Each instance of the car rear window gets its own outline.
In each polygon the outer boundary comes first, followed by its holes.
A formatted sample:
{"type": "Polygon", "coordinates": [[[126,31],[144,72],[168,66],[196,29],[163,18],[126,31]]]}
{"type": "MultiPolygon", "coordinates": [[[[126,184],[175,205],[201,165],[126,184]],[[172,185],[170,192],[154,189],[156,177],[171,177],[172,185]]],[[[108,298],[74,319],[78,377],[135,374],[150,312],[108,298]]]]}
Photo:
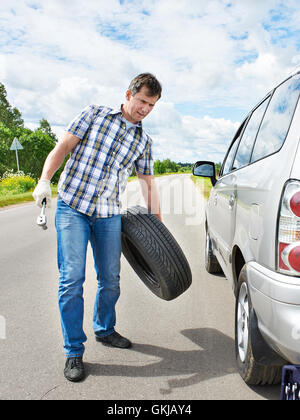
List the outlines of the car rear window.
{"type": "Polygon", "coordinates": [[[278,151],[280,149],[286,138],[299,96],[300,90],[300,76],[299,74],[289,79],[278,87],[275,91],[266,112],[256,139],[251,160],[253,162],[278,151]]]}
{"type": "Polygon", "coordinates": [[[252,150],[258,129],[262,119],[264,113],[268,104],[270,97],[266,98],[253,112],[242,136],[235,159],[232,169],[238,169],[249,164],[252,150]]]}

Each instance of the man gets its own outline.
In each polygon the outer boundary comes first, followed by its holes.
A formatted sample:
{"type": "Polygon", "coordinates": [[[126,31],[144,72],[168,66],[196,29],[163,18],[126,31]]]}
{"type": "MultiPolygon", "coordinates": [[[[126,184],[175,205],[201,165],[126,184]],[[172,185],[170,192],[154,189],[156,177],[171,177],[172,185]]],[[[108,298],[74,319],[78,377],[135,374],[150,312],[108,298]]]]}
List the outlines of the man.
{"type": "Polygon", "coordinates": [[[89,240],[92,246],[98,285],[94,309],[93,324],[96,340],[106,345],[122,348],[129,348],[132,342],[115,331],[115,306],[120,294],[119,281],[121,250],[121,221],[119,199],[134,165],[136,170],[148,208],[161,220],[159,198],[153,174],[152,141],[143,129],[141,121],[151,112],[161,95],[161,85],[155,77],[148,73],[143,73],[132,80],[126,94],[126,101],[119,110],[93,105],[88,107],[70,123],[65,134],[46,159],[40,179],[33,193],[38,207],[46,197],[48,207],[51,203],[50,179],[62,164],[66,155],[71,154],[60,177],[58,188],[58,197],[55,221],[57,232],[57,253],[60,276],[58,298],[66,359],[64,374],[69,381],[78,381],[84,378],[84,367],[82,359],[86,338],[83,328],[83,285],[85,278],[86,253],[89,240]]]}

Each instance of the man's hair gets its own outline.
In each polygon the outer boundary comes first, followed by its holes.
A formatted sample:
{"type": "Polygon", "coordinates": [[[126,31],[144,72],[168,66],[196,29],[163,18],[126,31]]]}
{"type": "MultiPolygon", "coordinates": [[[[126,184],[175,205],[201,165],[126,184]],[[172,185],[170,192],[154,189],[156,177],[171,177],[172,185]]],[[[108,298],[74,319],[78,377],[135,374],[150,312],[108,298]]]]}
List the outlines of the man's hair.
{"type": "Polygon", "coordinates": [[[134,78],[131,82],[129,88],[128,88],[131,92],[133,96],[140,91],[143,86],[147,87],[149,92],[149,96],[156,96],[161,97],[162,88],[160,83],[156,78],[155,76],[150,73],[142,73],[134,78]]]}

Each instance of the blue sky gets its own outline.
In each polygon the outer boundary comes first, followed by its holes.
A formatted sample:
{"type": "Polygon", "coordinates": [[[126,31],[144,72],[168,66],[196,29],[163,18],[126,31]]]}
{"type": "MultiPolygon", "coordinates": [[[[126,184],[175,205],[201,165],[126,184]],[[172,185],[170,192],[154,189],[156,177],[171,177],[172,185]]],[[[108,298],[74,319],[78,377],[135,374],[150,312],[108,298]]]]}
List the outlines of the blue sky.
{"type": "Polygon", "coordinates": [[[191,162],[202,159],[222,161],[228,145],[240,123],[251,108],[277,83],[290,74],[300,63],[300,15],[299,0],[208,0],[63,0],[12,0],[8,2],[0,1],[0,81],[5,84],[10,102],[19,108],[28,127],[35,128],[41,118],[46,118],[60,137],[69,121],[87,105],[93,103],[117,107],[124,101],[125,92],[131,79],[140,72],[149,71],[154,73],[163,85],[163,96],[149,117],[144,120],[144,126],[154,140],[154,158],[191,162]]]}

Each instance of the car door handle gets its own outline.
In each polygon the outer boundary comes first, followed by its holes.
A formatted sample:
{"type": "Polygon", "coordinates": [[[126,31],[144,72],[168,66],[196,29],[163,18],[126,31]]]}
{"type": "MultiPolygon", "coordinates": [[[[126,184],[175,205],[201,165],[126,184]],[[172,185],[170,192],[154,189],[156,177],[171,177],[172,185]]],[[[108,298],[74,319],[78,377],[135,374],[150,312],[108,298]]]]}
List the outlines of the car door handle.
{"type": "Polygon", "coordinates": [[[228,201],[229,204],[229,208],[232,209],[234,205],[235,201],[235,196],[233,195],[231,195],[229,199],[229,203],[228,201]]]}

